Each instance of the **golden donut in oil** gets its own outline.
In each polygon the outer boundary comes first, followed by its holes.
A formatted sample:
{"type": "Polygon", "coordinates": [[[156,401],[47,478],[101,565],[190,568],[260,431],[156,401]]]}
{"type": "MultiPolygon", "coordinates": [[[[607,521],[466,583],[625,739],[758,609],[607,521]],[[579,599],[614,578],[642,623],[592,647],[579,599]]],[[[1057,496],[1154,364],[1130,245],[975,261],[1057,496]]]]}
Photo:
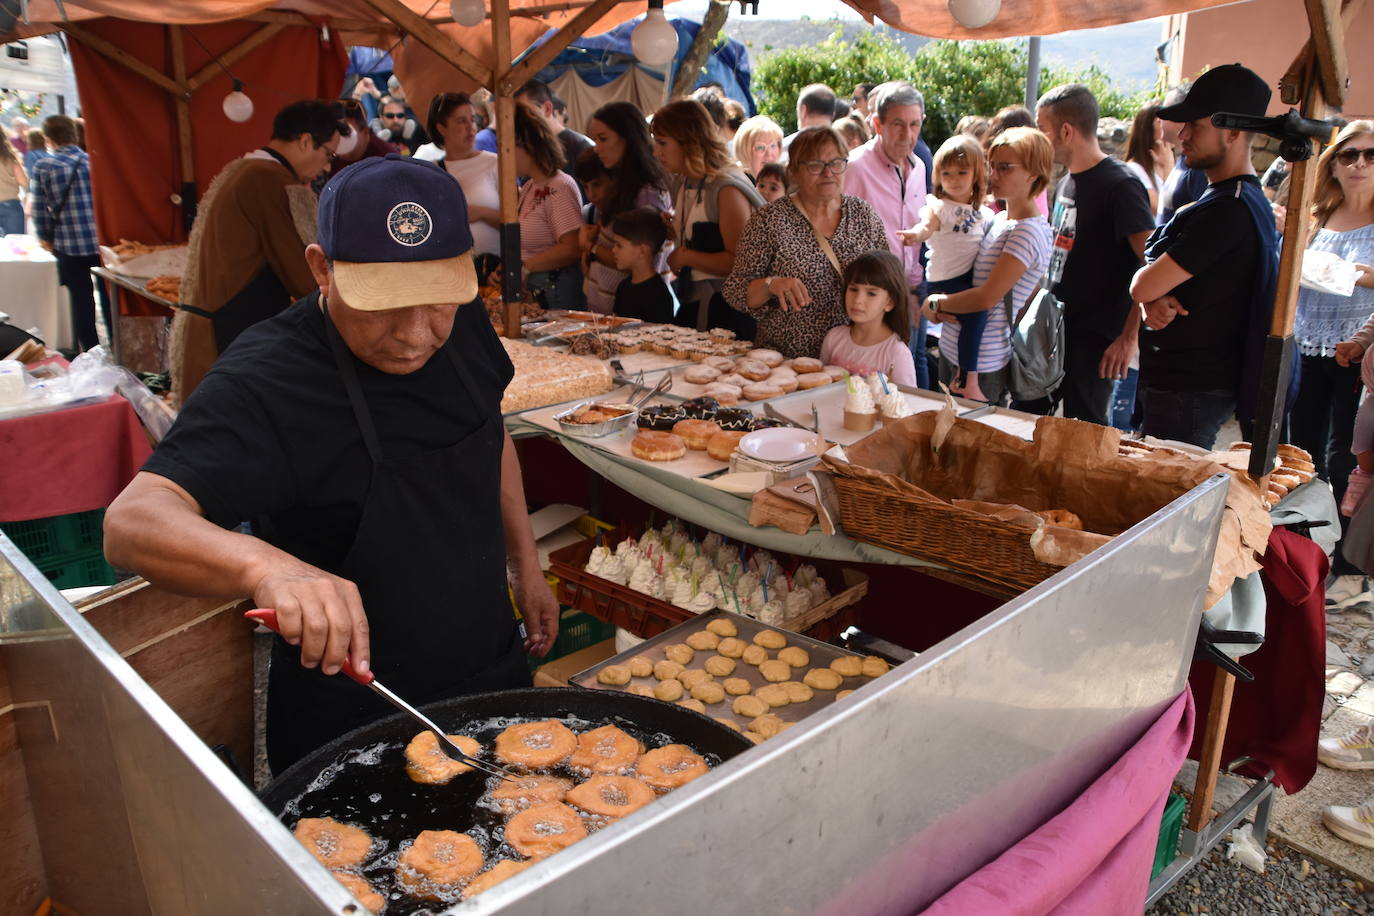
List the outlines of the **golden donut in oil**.
{"type": "Polygon", "coordinates": [[[463,898],[467,899],[477,895],[489,889],[499,883],[527,869],[535,863],[504,859],[496,863],[484,872],[473,878],[463,890],[463,898]]]}
{"type": "Polygon", "coordinates": [[[685,745],[671,744],[647,752],[641,757],[637,767],[638,778],[652,788],[662,791],[677,788],[706,773],[708,769],[706,761],[685,745]]]}
{"type": "Polygon", "coordinates": [[[293,829],[293,834],[321,864],[331,869],[356,867],[366,859],[371,850],[372,840],[368,834],[359,828],[339,822],[331,818],[301,818],[293,829]]]}
{"type": "Polygon", "coordinates": [[[407,894],[426,899],[441,900],[454,895],[460,883],[479,872],[484,864],[482,852],[475,841],[465,834],[446,830],[425,830],[401,854],[395,872],[398,884],[407,894]]]}
{"type": "Polygon", "coordinates": [[[652,788],[638,779],[624,776],[598,775],[573,789],[568,796],[568,802],[577,808],[596,816],[618,818],[629,814],[654,800],[657,796],[652,788]]]}
{"type": "Polygon", "coordinates": [[[562,803],[548,803],[533,806],[517,814],[508,821],[505,828],[505,839],[520,855],[533,859],[541,859],[557,852],[586,837],[588,832],[582,818],[576,811],[562,803]]]}
{"type": "MultiPolygon", "coordinates": [[[[407,745],[404,752],[407,774],[412,781],[423,784],[440,785],[448,783],[455,777],[472,769],[470,765],[452,759],[442,750],[434,733],[427,730],[416,735],[407,745]]],[[[481,752],[481,745],[474,738],[458,735],[448,735],[450,739],[466,754],[475,757],[481,752]]]]}
{"type": "Polygon", "coordinates": [[[578,735],[578,747],[569,758],[568,765],[575,772],[591,774],[610,774],[626,772],[632,768],[642,749],[639,741],[614,725],[606,725],[578,735]]]}
{"type": "Polygon", "coordinates": [[[497,757],[506,763],[533,768],[545,768],[554,766],[564,761],[577,746],[577,736],[563,724],[555,720],[538,721],[510,726],[495,738],[495,752],[497,757]]]}

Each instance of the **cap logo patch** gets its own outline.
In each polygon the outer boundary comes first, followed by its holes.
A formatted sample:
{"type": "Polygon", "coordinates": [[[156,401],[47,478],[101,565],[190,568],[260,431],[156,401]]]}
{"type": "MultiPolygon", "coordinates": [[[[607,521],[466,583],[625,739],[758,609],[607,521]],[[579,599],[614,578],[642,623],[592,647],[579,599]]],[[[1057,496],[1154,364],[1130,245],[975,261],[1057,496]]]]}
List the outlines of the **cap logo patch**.
{"type": "Polygon", "coordinates": [[[389,234],[397,243],[410,247],[420,246],[430,237],[433,226],[430,215],[422,206],[414,202],[402,202],[393,207],[387,217],[389,234]]]}

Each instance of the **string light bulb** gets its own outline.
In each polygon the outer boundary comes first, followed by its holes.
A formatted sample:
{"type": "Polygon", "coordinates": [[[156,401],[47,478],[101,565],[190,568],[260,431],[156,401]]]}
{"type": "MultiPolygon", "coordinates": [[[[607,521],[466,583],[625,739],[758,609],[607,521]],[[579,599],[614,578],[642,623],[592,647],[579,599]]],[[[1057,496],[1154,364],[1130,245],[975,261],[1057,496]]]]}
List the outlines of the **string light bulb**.
{"type": "Polygon", "coordinates": [[[450,5],[451,17],[456,24],[468,27],[473,27],[479,25],[485,20],[487,13],[485,0],[451,0],[450,5]]]}
{"type": "Polygon", "coordinates": [[[234,79],[233,89],[223,100],[222,106],[225,116],[231,121],[240,123],[248,121],[252,117],[254,109],[253,103],[249,96],[243,92],[243,82],[234,79]]]}
{"type": "Polygon", "coordinates": [[[678,50],[678,32],[666,19],[663,9],[663,0],[648,0],[648,7],[645,18],[634,29],[631,35],[631,45],[636,58],[642,63],[649,66],[660,67],[667,65],[675,58],[678,50]]]}
{"type": "Polygon", "coordinates": [[[962,26],[969,29],[980,29],[991,23],[1000,14],[1001,0],[948,0],[948,7],[953,18],[962,26]]]}

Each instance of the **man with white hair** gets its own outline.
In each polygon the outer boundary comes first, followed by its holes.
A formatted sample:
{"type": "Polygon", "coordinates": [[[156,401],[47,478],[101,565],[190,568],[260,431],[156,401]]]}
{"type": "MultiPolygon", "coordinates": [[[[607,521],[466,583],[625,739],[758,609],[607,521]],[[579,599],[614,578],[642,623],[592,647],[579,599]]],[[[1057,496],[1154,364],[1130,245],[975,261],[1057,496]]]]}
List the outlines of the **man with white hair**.
{"type": "Polygon", "coordinates": [[[24,117],[15,117],[12,121],[10,138],[11,142],[21,157],[29,151],[27,136],[29,129],[29,124],[24,117]]]}

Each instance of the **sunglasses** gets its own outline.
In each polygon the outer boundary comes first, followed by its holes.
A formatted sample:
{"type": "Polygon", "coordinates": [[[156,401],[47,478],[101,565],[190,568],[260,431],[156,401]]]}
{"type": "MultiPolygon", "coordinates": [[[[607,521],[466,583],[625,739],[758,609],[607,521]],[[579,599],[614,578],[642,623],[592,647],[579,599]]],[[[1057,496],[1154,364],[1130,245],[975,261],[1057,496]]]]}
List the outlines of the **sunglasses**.
{"type": "Polygon", "coordinates": [[[1360,149],[1352,148],[1342,148],[1335,156],[1338,162],[1347,167],[1353,167],[1362,157],[1366,165],[1374,165],[1374,147],[1360,149]]]}
{"type": "Polygon", "coordinates": [[[848,160],[844,158],[836,158],[828,161],[816,160],[803,160],[800,164],[806,168],[810,174],[817,175],[827,168],[835,175],[843,174],[847,168],[848,160]]]}
{"type": "Polygon", "coordinates": [[[399,113],[385,113],[381,116],[386,119],[404,119],[404,112],[399,113]]]}

